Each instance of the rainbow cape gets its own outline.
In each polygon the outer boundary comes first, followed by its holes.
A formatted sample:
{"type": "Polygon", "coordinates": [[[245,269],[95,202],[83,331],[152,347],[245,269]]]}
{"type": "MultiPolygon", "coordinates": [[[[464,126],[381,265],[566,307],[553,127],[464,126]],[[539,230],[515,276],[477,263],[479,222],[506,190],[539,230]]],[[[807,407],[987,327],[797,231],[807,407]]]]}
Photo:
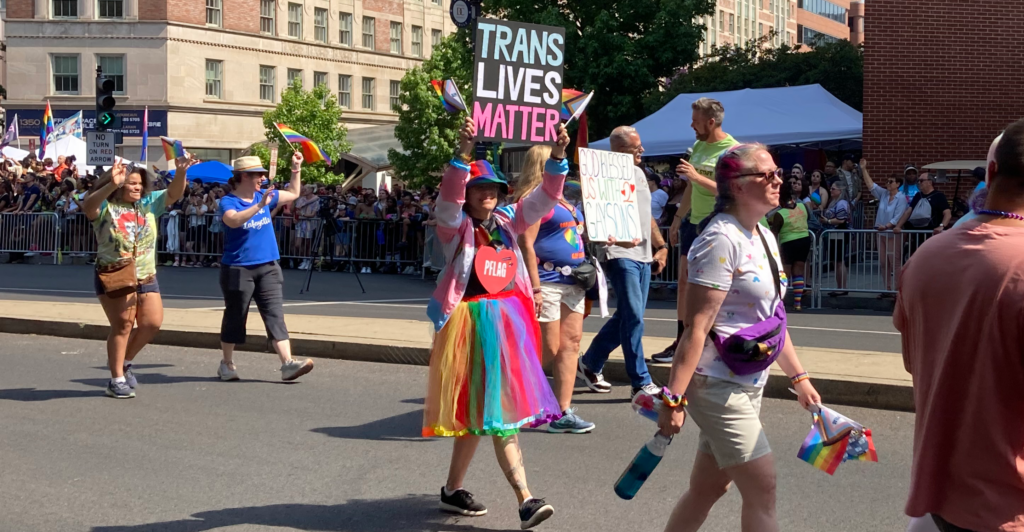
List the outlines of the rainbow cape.
{"type": "Polygon", "coordinates": [[[179,157],[185,156],[185,151],[181,141],[169,138],[170,137],[161,136],[160,138],[162,142],[165,158],[169,162],[173,162],[179,157]]]}
{"type": "Polygon", "coordinates": [[[332,161],[326,152],[319,147],[316,143],[282,123],[277,123],[275,126],[288,143],[295,143],[300,145],[304,159],[307,164],[311,164],[321,161],[325,161],[327,165],[331,165],[332,161]]]}
{"type": "Polygon", "coordinates": [[[430,80],[432,85],[446,111],[450,113],[456,113],[466,110],[466,105],[456,84],[452,79],[447,79],[443,83],[439,80],[430,80]]]}

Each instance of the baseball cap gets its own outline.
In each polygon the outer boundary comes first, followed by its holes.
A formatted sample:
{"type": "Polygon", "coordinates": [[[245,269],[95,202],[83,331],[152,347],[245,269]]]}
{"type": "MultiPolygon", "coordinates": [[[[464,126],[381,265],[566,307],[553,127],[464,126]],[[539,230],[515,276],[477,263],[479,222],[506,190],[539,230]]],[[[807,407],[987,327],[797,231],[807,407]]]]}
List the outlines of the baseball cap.
{"type": "Polygon", "coordinates": [[[507,182],[497,176],[489,162],[485,160],[476,160],[470,166],[470,174],[471,178],[466,186],[467,188],[478,185],[487,184],[498,184],[503,194],[508,194],[508,186],[507,182]]]}
{"type": "Polygon", "coordinates": [[[918,170],[915,166],[911,164],[907,164],[905,167],[904,173],[905,175],[910,172],[912,171],[916,173],[918,172],[918,170]]]}

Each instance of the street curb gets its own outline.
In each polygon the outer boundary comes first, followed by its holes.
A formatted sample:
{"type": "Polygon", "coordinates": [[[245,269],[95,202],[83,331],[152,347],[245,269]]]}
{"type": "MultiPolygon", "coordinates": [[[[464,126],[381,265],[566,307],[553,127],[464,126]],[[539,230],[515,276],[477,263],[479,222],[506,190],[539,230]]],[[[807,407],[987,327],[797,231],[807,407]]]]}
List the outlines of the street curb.
{"type": "MultiPolygon", "coordinates": [[[[292,338],[292,351],[298,355],[330,359],[426,366],[429,362],[430,349],[422,347],[409,347],[301,338],[292,338]]],[[[814,378],[815,389],[831,404],[910,412],[914,412],[913,387],[821,378],[814,378]]],[[[0,322],[0,333],[39,335],[105,341],[110,327],[91,324],[18,318],[2,318],[0,322]]],[[[220,349],[220,341],[218,333],[172,330],[160,330],[152,344],[207,349],[220,349]]],[[[766,385],[764,395],[771,398],[784,399],[796,399],[789,389],[792,385],[784,375],[771,375],[766,385]]],[[[624,360],[609,360],[604,369],[604,375],[612,383],[629,383],[624,360]]],[[[238,345],[236,349],[245,351],[268,352],[267,336],[260,334],[248,334],[246,343],[238,345]]],[[[669,379],[670,367],[666,365],[649,365],[649,371],[656,384],[663,385],[669,379]]]]}

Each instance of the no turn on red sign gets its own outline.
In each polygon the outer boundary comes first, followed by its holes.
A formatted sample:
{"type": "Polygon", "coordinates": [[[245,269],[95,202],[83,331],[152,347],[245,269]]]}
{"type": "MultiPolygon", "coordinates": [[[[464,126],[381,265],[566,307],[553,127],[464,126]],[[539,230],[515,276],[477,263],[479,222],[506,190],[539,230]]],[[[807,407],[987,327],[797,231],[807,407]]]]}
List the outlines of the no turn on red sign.
{"type": "Polygon", "coordinates": [[[86,131],[86,165],[93,166],[112,166],[115,161],[115,149],[117,141],[117,134],[113,132],[86,131]]]}

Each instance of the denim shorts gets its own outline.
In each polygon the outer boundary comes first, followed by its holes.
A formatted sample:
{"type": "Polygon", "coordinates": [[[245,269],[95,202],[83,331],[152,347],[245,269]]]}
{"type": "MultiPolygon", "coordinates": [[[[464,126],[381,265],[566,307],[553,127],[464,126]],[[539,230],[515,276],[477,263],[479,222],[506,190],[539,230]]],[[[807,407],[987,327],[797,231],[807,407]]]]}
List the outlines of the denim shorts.
{"type": "MultiPolygon", "coordinates": [[[[154,275],[151,282],[139,285],[136,292],[140,294],[153,293],[159,293],[160,291],[158,281],[154,275]]],[[[94,270],[94,290],[96,295],[99,296],[105,295],[105,291],[99,278],[98,272],[94,270]]]]}

